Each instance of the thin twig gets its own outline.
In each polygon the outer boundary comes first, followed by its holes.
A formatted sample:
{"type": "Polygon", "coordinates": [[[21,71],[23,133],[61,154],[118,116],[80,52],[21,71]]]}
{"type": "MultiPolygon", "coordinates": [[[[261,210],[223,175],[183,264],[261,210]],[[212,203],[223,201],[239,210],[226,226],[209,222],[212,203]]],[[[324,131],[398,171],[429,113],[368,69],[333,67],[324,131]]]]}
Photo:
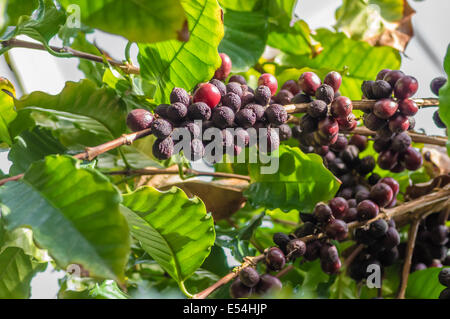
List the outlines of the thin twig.
{"type": "MultiPolygon", "coordinates": [[[[76,57],[89,60],[100,63],[104,63],[104,57],[99,56],[92,54],[76,50],[66,46],[64,47],[48,46],[54,51],[60,53],[69,53],[73,56],[70,57],[76,57]]],[[[47,51],[44,45],[37,43],[21,40],[13,38],[9,40],[1,42],[3,47],[20,48],[24,48],[40,50],[47,51]]],[[[141,70],[137,67],[128,63],[124,63],[110,58],[105,59],[112,65],[118,67],[128,74],[139,74],[141,70]]]]}
{"type": "Polygon", "coordinates": [[[404,299],[408,281],[411,265],[412,257],[415,245],[420,219],[416,218],[411,225],[409,230],[407,247],[404,262],[402,273],[399,290],[397,295],[397,299],[404,299]]]}

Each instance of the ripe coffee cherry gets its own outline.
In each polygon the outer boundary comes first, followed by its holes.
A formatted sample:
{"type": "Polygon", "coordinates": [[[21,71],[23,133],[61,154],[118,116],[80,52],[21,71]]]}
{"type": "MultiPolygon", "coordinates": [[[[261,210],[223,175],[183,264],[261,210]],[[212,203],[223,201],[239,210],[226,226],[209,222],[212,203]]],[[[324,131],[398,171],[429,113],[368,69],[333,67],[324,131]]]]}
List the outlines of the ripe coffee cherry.
{"type": "Polygon", "coordinates": [[[168,159],[173,155],[174,149],[174,144],[172,138],[168,137],[167,137],[163,139],[157,139],[154,143],[152,148],[152,152],[155,157],[160,160],[164,160],[168,159]]]}
{"type": "Polygon", "coordinates": [[[255,101],[259,104],[264,106],[268,104],[270,100],[271,96],[271,89],[266,86],[258,86],[258,87],[255,91],[255,101]]]}
{"type": "Polygon", "coordinates": [[[309,103],[313,100],[312,99],[310,96],[303,93],[298,93],[292,98],[291,103],[295,103],[293,104],[300,103],[309,103]]]}
{"type": "Polygon", "coordinates": [[[298,228],[296,229],[294,233],[296,237],[301,238],[310,235],[314,234],[315,230],[316,230],[316,226],[315,224],[316,220],[314,218],[314,222],[308,221],[304,222],[304,224],[298,228]]]}
{"type": "Polygon", "coordinates": [[[168,119],[174,123],[178,123],[184,119],[186,117],[187,113],[187,109],[186,105],[180,102],[176,102],[172,104],[167,108],[167,115],[168,119]]]}
{"type": "Polygon", "coordinates": [[[339,89],[342,82],[342,79],[341,74],[335,71],[331,71],[326,75],[324,79],[324,83],[328,85],[333,88],[334,92],[338,92],[339,89]]]}
{"type": "Polygon", "coordinates": [[[347,200],[341,197],[335,197],[329,201],[329,206],[335,218],[343,220],[344,219],[349,207],[347,200]]]}
{"type": "Polygon", "coordinates": [[[377,216],[379,212],[379,208],[377,204],[370,200],[364,200],[358,204],[357,209],[357,217],[358,221],[362,221],[371,219],[377,216]]]}
{"type": "Polygon", "coordinates": [[[258,284],[255,288],[255,292],[260,295],[262,295],[266,294],[270,292],[277,291],[282,289],[282,284],[280,280],[276,277],[268,274],[264,274],[260,276],[260,280],[258,284]]]}
{"type": "Polygon", "coordinates": [[[433,113],[433,117],[432,117],[435,124],[438,128],[446,128],[446,125],[442,120],[439,114],[439,111],[437,110],[433,113]]]}
{"type": "Polygon", "coordinates": [[[373,173],[369,176],[368,181],[370,185],[375,185],[381,178],[381,176],[380,175],[376,173],[373,173]]]}
{"type": "Polygon", "coordinates": [[[338,273],[342,265],[340,259],[335,260],[337,261],[332,261],[328,260],[324,261],[321,260],[321,267],[324,272],[331,275],[331,274],[335,274],[338,273]]]}
{"type": "Polygon", "coordinates": [[[367,141],[368,141],[367,137],[357,134],[353,134],[355,135],[352,135],[349,141],[349,144],[357,146],[360,152],[364,151],[366,149],[367,145],[367,141]]]}
{"type": "Polygon", "coordinates": [[[278,232],[273,235],[273,241],[283,252],[287,253],[286,249],[287,245],[291,240],[289,236],[284,233],[280,232],[278,232]]]}
{"type": "Polygon", "coordinates": [[[283,85],[281,89],[290,91],[293,95],[300,93],[300,89],[297,82],[294,80],[287,80],[283,85]]]}
{"type": "Polygon", "coordinates": [[[167,104],[161,104],[157,106],[154,111],[155,114],[160,115],[158,116],[164,119],[167,119],[167,108],[170,106],[167,104]]]}
{"type": "Polygon", "coordinates": [[[447,80],[446,78],[442,77],[436,77],[431,81],[430,86],[431,91],[437,96],[439,96],[439,91],[442,86],[444,86],[447,80]]]}
{"type": "Polygon", "coordinates": [[[359,150],[355,145],[349,145],[340,153],[340,157],[348,167],[353,168],[357,161],[358,160],[359,150]]]}
{"type": "Polygon", "coordinates": [[[373,81],[363,81],[362,86],[361,84],[361,89],[365,98],[368,99],[373,99],[375,98],[372,89],[375,82],[373,81]]]}
{"type": "Polygon", "coordinates": [[[251,288],[256,286],[259,283],[260,277],[258,273],[254,268],[250,267],[246,267],[239,272],[239,278],[242,284],[246,286],[251,288]]]}
{"type": "Polygon", "coordinates": [[[276,247],[271,247],[268,251],[265,260],[268,267],[272,270],[277,271],[281,270],[284,266],[286,262],[286,259],[284,254],[281,249],[280,249],[276,247]]]}
{"type": "Polygon", "coordinates": [[[244,106],[251,103],[254,103],[255,99],[254,98],[254,93],[250,92],[244,92],[241,98],[241,106],[244,106]]]}
{"type": "Polygon", "coordinates": [[[393,89],[390,84],[386,81],[382,80],[376,80],[372,85],[372,92],[374,99],[380,99],[387,98],[391,97],[393,89]]]}
{"type": "Polygon", "coordinates": [[[247,83],[245,77],[241,75],[235,74],[237,75],[232,75],[229,79],[228,83],[232,82],[236,82],[242,85],[246,85],[247,83]]]}
{"type": "Polygon", "coordinates": [[[392,150],[396,152],[403,152],[410,146],[411,146],[412,141],[410,135],[405,132],[403,132],[398,134],[393,138],[392,143],[392,150]]]}
{"type": "Polygon", "coordinates": [[[315,207],[313,212],[314,216],[318,222],[325,224],[327,224],[332,218],[333,217],[331,208],[327,205],[323,203],[318,203],[315,207]]]}
{"type": "Polygon", "coordinates": [[[188,106],[187,113],[188,118],[191,120],[199,120],[206,121],[210,119],[211,115],[211,109],[207,104],[202,102],[197,102],[199,103],[194,103],[188,106]]]}
{"type": "Polygon", "coordinates": [[[347,223],[342,220],[338,219],[333,219],[326,227],[325,232],[328,237],[332,239],[334,239],[340,241],[346,238],[348,234],[348,228],[347,223]]]}
{"type": "Polygon", "coordinates": [[[222,97],[222,106],[226,106],[230,108],[235,112],[239,111],[239,110],[241,107],[241,98],[236,94],[232,92],[228,92],[227,94],[222,97]]]}
{"type": "Polygon", "coordinates": [[[392,70],[389,69],[383,69],[380,71],[379,72],[376,77],[376,80],[383,80],[386,74],[392,70]]]}
{"type": "Polygon", "coordinates": [[[278,84],[276,78],[272,74],[268,73],[265,73],[261,75],[258,80],[258,86],[265,86],[269,88],[271,92],[271,96],[275,95],[276,92],[278,88],[278,84]]]}
{"type": "Polygon", "coordinates": [[[360,175],[364,176],[371,172],[372,172],[376,165],[376,163],[374,157],[370,156],[365,156],[367,157],[362,158],[359,164],[356,169],[360,175]]]}
{"type": "Polygon", "coordinates": [[[228,76],[230,73],[232,65],[232,62],[228,55],[224,53],[220,53],[219,55],[222,61],[221,66],[215,71],[214,78],[218,79],[219,80],[225,80],[228,76]]]}
{"type": "Polygon", "coordinates": [[[348,141],[346,137],[341,135],[339,135],[335,143],[329,147],[335,152],[339,152],[345,149],[345,148],[348,144],[348,141]]]}
{"type": "Polygon", "coordinates": [[[370,193],[368,190],[361,190],[357,192],[356,191],[355,198],[358,204],[359,203],[365,200],[369,199],[370,193]]]}
{"type": "Polygon", "coordinates": [[[343,131],[351,131],[356,128],[357,124],[357,121],[355,115],[352,113],[351,113],[346,117],[340,117],[336,118],[337,121],[339,125],[339,129],[343,131]]]}
{"type": "Polygon", "coordinates": [[[447,287],[450,287],[450,268],[446,268],[442,269],[438,276],[439,282],[443,285],[447,287]]]}
{"type": "Polygon", "coordinates": [[[265,112],[264,108],[262,105],[256,104],[249,104],[245,106],[246,109],[250,109],[251,110],[255,113],[256,117],[256,121],[260,121],[263,119],[265,112]]]}
{"type": "Polygon", "coordinates": [[[393,100],[389,99],[382,99],[377,101],[374,105],[373,109],[373,113],[378,117],[382,119],[388,119],[394,115],[398,108],[398,105],[393,100]]]}
{"type": "Polygon", "coordinates": [[[394,198],[399,192],[399,184],[394,178],[390,177],[383,177],[379,182],[386,184],[390,186],[393,192],[394,198]]]}
{"type": "Polygon", "coordinates": [[[321,100],[325,102],[327,105],[331,103],[333,101],[334,97],[334,91],[332,87],[326,84],[321,84],[317,89],[315,93],[315,96],[317,100],[321,100]]]}
{"type": "Polygon", "coordinates": [[[287,253],[293,258],[298,258],[304,255],[306,251],[306,246],[305,242],[300,239],[297,238],[295,239],[290,240],[286,247],[287,253]]]}
{"type": "Polygon", "coordinates": [[[193,138],[200,138],[201,136],[201,128],[196,123],[192,122],[184,122],[177,128],[174,130],[186,130],[190,133],[190,137],[193,138]]]}
{"type": "Polygon", "coordinates": [[[156,137],[160,139],[164,139],[167,137],[172,133],[173,127],[171,123],[163,119],[157,119],[152,122],[151,127],[152,134],[156,136],[156,137]]]}
{"type": "Polygon", "coordinates": [[[322,118],[326,116],[328,110],[327,105],[324,101],[318,100],[314,100],[308,105],[307,110],[307,114],[314,118],[322,118]]]}
{"type": "Polygon", "coordinates": [[[239,278],[236,278],[233,282],[230,287],[230,294],[232,298],[236,299],[241,298],[245,298],[249,297],[252,293],[253,289],[244,285],[239,278]]]}
{"type": "Polygon", "coordinates": [[[384,77],[383,80],[388,81],[392,88],[395,88],[395,85],[398,80],[405,76],[405,75],[402,71],[398,70],[392,70],[388,72],[387,72],[384,77]]]}
{"type": "Polygon", "coordinates": [[[376,131],[385,126],[387,123],[385,119],[382,119],[378,117],[373,113],[366,113],[368,114],[364,114],[363,121],[364,124],[368,129],[376,131]]]}
{"type": "Polygon", "coordinates": [[[401,113],[402,114],[406,116],[414,116],[418,111],[418,107],[416,103],[413,100],[409,99],[403,99],[398,102],[398,108],[401,113]]]}
{"type": "Polygon", "coordinates": [[[385,151],[381,152],[378,158],[377,163],[381,169],[388,170],[392,169],[397,163],[398,159],[398,153],[395,152],[390,150],[385,151]]]}
{"type": "Polygon", "coordinates": [[[134,132],[135,132],[150,128],[153,121],[154,121],[154,117],[152,113],[147,110],[143,109],[135,109],[131,111],[130,111],[128,115],[127,116],[127,126],[134,132]]]}
{"type": "Polygon", "coordinates": [[[391,249],[394,247],[399,245],[400,243],[400,236],[398,232],[395,228],[396,227],[389,227],[385,234],[383,238],[383,245],[385,248],[386,249],[391,249]]]}
{"type": "Polygon", "coordinates": [[[391,201],[393,198],[393,191],[390,186],[384,183],[380,182],[371,187],[370,194],[370,199],[374,202],[380,207],[384,207],[388,205],[391,201]]]}
{"type": "Polygon", "coordinates": [[[212,118],[211,118],[215,126],[222,129],[224,128],[231,127],[233,124],[235,117],[235,115],[232,109],[228,107],[224,106],[220,106],[215,108],[212,113],[212,118]]]}
{"type": "Polygon", "coordinates": [[[371,236],[370,235],[369,230],[364,228],[357,228],[354,233],[354,238],[357,243],[367,245],[372,245],[375,243],[376,239],[371,236]]]}
{"type": "Polygon", "coordinates": [[[317,89],[321,84],[321,81],[319,77],[313,72],[304,72],[299,78],[298,82],[299,84],[300,89],[305,93],[311,96],[314,96],[317,89]]]}
{"type": "Polygon", "coordinates": [[[401,159],[404,163],[406,169],[413,171],[418,169],[422,166],[423,160],[422,155],[416,150],[413,147],[409,146],[406,151],[401,154],[401,159]]]}
{"type": "Polygon", "coordinates": [[[401,99],[405,99],[409,98],[415,94],[417,92],[418,88],[418,82],[415,77],[409,76],[404,76],[397,81],[394,87],[394,94],[396,98],[401,99]]]}
{"type": "Polygon", "coordinates": [[[293,97],[293,95],[290,91],[282,89],[278,93],[274,98],[274,101],[279,104],[284,105],[290,104],[291,101],[293,97]]]}
{"type": "Polygon", "coordinates": [[[222,97],[227,93],[226,86],[223,82],[217,79],[212,79],[208,82],[211,84],[215,86],[219,91],[222,97]]]}
{"type": "Polygon", "coordinates": [[[331,110],[331,114],[335,117],[346,117],[351,114],[353,108],[351,100],[347,97],[343,96],[339,96],[332,102],[330,110],[331,110]]]}
{"type": "Polygon", "coordinates": [[[392,133],[398,133],[403,132],[408,130],[409,126],[409,118],[399,113],[398,113],[393,116],[393,117],[389,119],[389,129],[390,129],[392,133]]]}
{"type": "Polygon", "coordinates": [[[318,129],[320,133],[327,137],[331,137],[336,135],[339,131],[339,126],[336,120],[332,117],[329,116],[318,122],[318,129]]]}
{"type": "Polygon", "coordinates": [[[399,252],[397,247],[394,247],[390,249],[385,249],[381,252],[379,253],[378,258],[381,263],[384,267],[387,267],[392,265],[398,260],[399,256],[399,252]]]}
{"type": "Polygon", "coordinates": [[[385,151],[389,149],[391,145],[391,140],[389,139],[375,138],[373,146],[374,150],[378,153],[385,151]]]}
{"type": "Polygon", "coordinates": [[[190,101],[190,97],[188,93],[182,88],[180,88],[174,87],[170,95],[170,103],[173,104],[177,102],[184,104],[186,107],[188,106],[190,101]]]}
{"type": "Polygon", "coordinates": [[[377,239],[385,235],[388,230],[389,227],[386,221],[382,219],[378,219],[370,224],[368,229],[368,233],[372,238],[377,239]]]}
{"type": "Polygon", "coordinates": [[[203,102],[207,104],[211,109],[217,106],[221,99],[221,95],[219,89],[218,91],[217,87],[212,84],[208,83],[204,83],[199,86],[195,92],[193,98],[194,103],[201,102],[203,102]]]}
{"type": "Polygon", "coordinates": [[[278,104],[273,104],[269,106],[268,106],[266,110],[265,109],[265,114],[268,121],[272,124],[276,125],[280,125],[286,122],[288,117],[288,115],[284,107],[278,104]]]}
{"type": "Polygon", "coordinates": [[[246,129],[251,127],[255,124],[256,120],[256,115],[254,111],[248,108],[244,108],[237,112],[235,116],[235,122],[241,127],[246,129]]]}

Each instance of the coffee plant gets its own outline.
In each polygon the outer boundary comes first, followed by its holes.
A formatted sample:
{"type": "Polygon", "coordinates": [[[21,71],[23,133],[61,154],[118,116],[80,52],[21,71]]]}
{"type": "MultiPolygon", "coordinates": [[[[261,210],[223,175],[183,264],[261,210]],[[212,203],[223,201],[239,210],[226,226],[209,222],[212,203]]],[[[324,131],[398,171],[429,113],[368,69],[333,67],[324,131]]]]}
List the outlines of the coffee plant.
{"type": "MultiPolygon", "coordinates": [[[[60,271],[58,298],[402,298],[450,299],[449,212],[450,181],[449,138],[442,136],[430,136],[417,129],[415,116],[423,108],[434,108],[433,121],[442,130],[450,125],[450,84],[440,75],[429,84],[398,69],[410,35],[402,26],[411,19],[403,13],[411,9],[406,1],[377,1],[386,8],[378,13],[383,23],[369,30],[358,16],[369,9],[369,1],[345,1],[336,13],[336,32],[325,29],[311,30],[305,21],[294,18],[295,0],[147,0],[133,1],[35,0],[31,1],[6,0],[1,21],[0,52],[9,62],[9,53],[17,48],[26,49],[31,57],[38,49],[61,59],[76,59],[85,78],[78,82],[68,82],[56,96],[38,91],[19,96],[8,78],[0,78],[0,141],[12,164],[8,173],[0,175],[0,298],[30,298],[32,279],[48,268],[60,271]],[[124,52],[107,52],[91,40],[95,29],[128,39],[124,52]],[[433,97],[416,97],[419,86],[430,86],[433,97]],[[404,41],[385,40],[400,32],[404,41]],[[264,53],[267,45],[277,50],[275,54],[264,53]]],[[[450,75],[450,50],[444,61],[445,72],[450,75]]],[[[46,74],[41,75],[44,91],[46,74]]]]}

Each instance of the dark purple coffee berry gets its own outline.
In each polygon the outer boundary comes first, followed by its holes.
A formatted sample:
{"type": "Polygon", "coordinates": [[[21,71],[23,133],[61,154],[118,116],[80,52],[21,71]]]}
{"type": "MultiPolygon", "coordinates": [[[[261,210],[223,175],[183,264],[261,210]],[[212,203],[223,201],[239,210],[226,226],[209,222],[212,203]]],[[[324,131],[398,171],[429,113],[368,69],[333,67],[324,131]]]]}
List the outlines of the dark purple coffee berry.
{"type": "Polygon", "coordinates": [[[303,225],[296,229],[294,233],[296,237],[301,238],[310,235],[314,234],[314,233],[316,229],[316,225],[315,224],[316,220],[314,217],[315,222],[306,221],[303,225]]]}
{"type": "Polygon", "coordinates": [[[263,106],[258,104],[249,104],[245,106],[246,109],[250,109],[255,113],[256,117],[256,121],[261,121],[264,117],[265,111],[263,106]]]}
{"type": "Polygon", "coordinates": [[[370,185],[375,185],[381,178],[381,176],[380,175],[376,173],[373,173],[369,176],[368,181],[370,185]]]}
{"type": "Polygon", "coordinates": [[[330,145],[330,149],[335,152],[339,152],[344,150],[348,144],[348,141],[346,137],[342,135],[340,135],[334,144],[330,145]]]}
{"type": "Polygon", "coordinates": [[[370,194],[370,199],[374,202],[380,207],[385,207],[392,201],[393,197],[393,191],[391,187],[384,183],[380,182],[371,187],[370,194]]]}
{"type": "Polygon", "coordinates": [[[281,88],[280,93],[281,91],[282,90],[286,90],[290,92],[291,94],[295,95],[299,93],[300,91],[300,89],[297,82],[294,80],[289,80],[285,82],[281,88]]]}
{"type": "Polygon", "coordinates": [[[232,109],[228,107],[224,106],[220,106],[213,109],[212,116],[211,118],[215,126],[222,129],[232,126],[235,118],[235,115],[232,109]]]}
{"type": "Polygon", "coordinates": [[[274,97],[274,101],[279,104],[284,105],[290,104],[292,99],[294,96],[290,91],[283,89],[278,92],[278,94],[274,97]]]}
{"type": "Polygon", "coordinates": [[[286,247],[287,252],[291,257],[292,258],[298,258],[304,255],[306,251],[306,246],[305,242],[298,238],[290,240],[286,247]]]}
{"type": "Polygon", "coordinates": [[[264,274],[260,276],[260,280],[258,284],[255,288],[255,292],[259,295],[263,295],[272,292],[277,291],[282,289],[282,284],[280,280],[276,277],[268,274],[264,274]]]}
{"type": "Polygon", "coordinates": [[[211,115],[211,108],[205,103],[201,102],[197,102],[192,104],[188,106],[187,113],[188,118],[193,121],[194,120],[199,120],[206,121],[210,119],[211,115]]]}
{"type": "Polygon", "coordinates": [[[283,252],[287,252],[286,249],[287,245],[291,240],[289,236],[284,233],[280,232],[278,232],[273,235],[273,241],[283,252]]]}
{"type": "Polygon", "coordinates": [[[157,119],[152,122],[151,127],[152,134],[156,136],[156,137],[160,139],[164,139],[167,137],[172,133],[173,127],[171,123],[163,119],[157,119]]]}
{"type": "Polygon", "coordinates": [[[388,69],[383,69],[377,74],[376,79],[377,80],[383,80],[386,74],[392,70],[388,69]]]}
{"type": "Polygon", "coordinates": [[[241,97],[243,92],[242,91],[241,84],[240,84],[236,82],[229,82],[226,86],[227,90],[227,94],[231,92],[239,96],[239,98],[241,97]]]}
{"type": "Polygon", "coordinates": [[[353,166],[357,163],[359,154],[359,150],[357,146],[353,145],[349,145],[340,153],[340,157],[344,162],[347,166],[353,168],[353,166]]]}
{"type": "Polygon", "coordinates": [[[279,125],[283,124],[287,121],[288,115],[285,109],[282,105],[276,104],[272,104],[266,108],[265,113],[266,117],[271,124],[275,125],[279,125]]]}
{"type": "Polygon", "coordinates": [[[327,105],[326,102],[319,100],[313,100],[308,106],[307,110],[307,114],[314,118],[322,118],[326,116],[328,111],[327,105]]]}
{"type": "Polygon", "coordinates": [[[399,192],[399,184],[394,178],[390,177],[385,177],[381,179],[380,182],[386,184],[390,186],[393,192],[394,198],[399,192]]]}
{"type": "Polygon", "coordinates": [[[312,117],[308,114],[304,114],[300,119],[300,126],[303,133],[311,133],[317,130],[318,126],[318,120],[312,117]]]}
{"type": "Polygon", "coordinates": [[[317,221],[324,224],[327,224],[333,217],[331,208],[327,205],[323,203],[319,203],[315,206],[314,211],[314,213],[313,213],[317,221]]]}
{"type": "Polygon", "coordinates": [[[443,286],[450,287],[450,268],[445,268],[443,269],[442,269],[438,276],[439,281],[443,286]]]}
{"type": "Polygon", "coordinates": [[[176,102],[172,104],[167,108],[167,115],[168,119],[175,123],[179,123],[181,121],[186,117],[187,113],[187,107],[184,103],[176,102]]]}
{"type": "Polygon", "coordinates": [[[312,100],[310,96],[303,93],[298,93],[291,99],[291,103],[295,104],[304,103],[308,103],[312,102],[312,100]]]}
{"type": "Polygon", "coordinates": [[[359,163],[356,169],[357,169],[357,171],[360,175],[364,176],[371,172],[372,172],[376,165],[376,162],[373,156],[367,156],[363,158],[362,158],[359,163]]]}
{"type": "Polygon", "coordinates": [[[182,88],[174,87],[170,95],[170,103],[173,104],[178,102],[181,103],[187,107],[189,105],[190,101],[190,97],[186,90],[185,90],[182,88]]]}
{"type": "Polygon", "coordinates": [[[302,91],[307,94],[311,96],[314,96],[317,89],[321,84],[321,81],[319,77],[313,72],[304,72],[299,78],[298,83],[301,90],[302,91]]]}
{"type": "Polygon", "coordinates": [[[389,227],[384,236],[383,237],[383,244],[386,250],[387,249],[391,249],[394,247],[399,245],[400,243],[400,236],[398,232],[395,228],[395,226],[393,227],[389,227]]]}
{"type": "Polygon", "coordinates": [[[418,169],[422,166],[423,162],[423,159],[421,153],[416,150],[412,147],[410,146],[401,155],[401,159],[405,165],[406,169],[413,171],[418,169]]]}
{"type": "Polygon", "coordinates": [[[374,99],[378,99],[377,100],[391,97],[393,90],[393,89],[390,84],[386,81],[382,80],[376,80],[372,85],[372,92],[374,99]]]}
{"type": "Polygon", "coordinates": [[[154,157],[160,160],[166,160],[170,158],[173,154],[174,150],[174,144],[172,138],[168,137],[167,137],[163,139],[157,139],[154,143],[152,149],[152,153],[154,157]]]}
{"type": "Polygon", "coordinates": [[[332,103],[330,108],[331,112],[331,114],[335,117],[347,117],[351,113],[353,108],[351,100],[347,97],[343,96],[338,96],[332,103]]]}
{"type": "Polygon", "coordinates": [[[365,150],[367,146],[367,141],[368,141],[367,137],[357,134],[353,134],[349,140],[349,144],[357,146],[360,152],[361,152],[365,150]]]}
{"type": "Polygon", "coordinates": [[[255,99],[254,97],[254,93],[250,92],[244,92],[241,98],[241,107],[242,107],[248,104],[253,103],[254,103],[255,99]]]}
{"type": "Polygon", "coordinates": [[[248,287],[252,288],[256,286],[259,282],[260,281],[260,277],[258,273],[254,268],[250,267],[246,267],[239,272],[239,278],[242,284],[248,287]]]}
{"type": "Polygon", "coordinates": [[[331,103],[333,101],[334,97],[334,91],[332,87],[326,84],[321,84],[317,89],[315,93],[315,96],[317,100],[321,100],[325,102],[327,105],[331,103]]]}
{"type": "Polygon", "coordinates": [[[227,92],[226,85],[221,81],[217,79],[213,79],[209,81],[209,83],[215,86],[219,91],[221,96],[223,97],[226,93],[227,92]]]}
{"type": "Polygon", "coordinates": [[[402,71],[398,70],[392,70],[388,72],[387,72],[384,77],[383,80],[387,81],[391,86],[393,88],[395,88],[395,84],[396,84],[398,80],[405,76],[405,75],[402,71]]]}
{"type": "Polygon", "coordinates": [[[398,133],[403,132],[408,130],[409,126],[409,118],[399,113],[393,116],[393,117],[389,119],[388,123],[390,131],[394,133],[398,133]]]}
{"type": "Polygon", "coordinates": [[[255,99],[255,101],[259,104],[264,106],[268,104],[270,100],[271,96],[271,92],[269,88],[266,86],[258,86],[254,93],[255,99]]]}
{"type": "Polygon", "coordinates": [[[377,204],[370,200],[365,200],[361,202],[360,202],[357,207],[357,217],[358,221],[363,221],[371,219],[377,216],[379,212],[379,208],[377,204]]]}
{"type": "Polygon", "coordinates": [[[402,114],[406,116],[413,116],[417,113],[419,109],[416,103],[411,99],[403,99],[398,102],[398,108],[401,113],[402,114]]]}
{"type": "Polygon", "coordinates": [[[343,220],[344,219],[349,207],[348,203],[346,199],[341,197],[336,197],[332,199],[331,199],[328,204],[335,218],[343,220]]]}
{"type": "Polygon", "coordinates": [[[292,131],[289,125],[287,124],[283,124],[279,126],[278,125],[280,140],[283,141],[290,139],[292,136],[292,131]]]}
{"type": "Polygon", "coordinates": [[[386,151],[391,147],[392,141],[389,139],[375,138],[374,141],[373,147],[376,152],[379,153],[386,151]]]}
{"type": "Polygon", "coordinates": [[[306,250],[304,257],[306,260],[311,261],[312,261],[318,258],[320,253],[320,250],[322,246],[322,243],[318,240],[312,240],[307,243],[306,250]]]}
{"type": "Polygon", "coordinates": [[[237,112],[235,116],[235,122],[241,127],[245,129],[248,128],[252,127],[256,122],[256,116],[252,109],[244,108],[237,112]]]}
{"type": "Polygon", "coordinates": [[[436,77],[431,81],[430,86],[431,91],[437,96],[439,96],[439,91],[442,86],[444,86],[447,81],[447,79],[443,77],[436,77]]]}
{"type": "Polygon", "coordinates": [[[387,170],[394,168],[397,163],[398,159],[398,153],[395,152],[390,150],[388,150],[380,153],[377,162],[378,166],[382,169],[387,170]]]}
{"type": "Polygon", "coordinates": [[[370,224],[368,229],[368,233],[372,238],[377,239],[384,236],[388,230],[389,227],[386,221],[382,219],[378,219],[370,224]]]}
{"type": "Polygon", "coordinates": [[[387,124],[387,121],[378,117],[373,113],[368,113],[363,115],[363,122],[364,124],[368,129],[376,131],[383,127],[387,124]]]}
{"type": "Polygon", "coordinates": [[[376,81],[363,81],[362,86],[361,84],[361,89],[365,98],[368,99],[373,99],[375,98],[373,92],[373,86],[375,82],[376,81]]]}
{"type": "Polygon", "coordinates": [[[391,146],[392,150],[396,152],[403,152],[410,146],[412,142],[411,138],[408,133],[404,132],[398,134],[393,138],[391,146]]]}
{"type": "Polygon", "coordinates": [[[268,251],[265,260],[268,267],[272,270],[277,271],[281,270],[284,266],[286,262],[286,259],[284,254],[281,249],[280,249],[276,247],[271,247],[268,251]]]}
{"type": "Polygon", "coordinates": [[[363,201],[369,199],[370,195],[370,192],[367,190],[360,190],[356,192],[355,197],[356,201],[358,204],[363,201]]]}
{"type": "Polygon", "coordinates": [[[343,240],[347,237],[348,233],[348,228],[347,223],[342,220],[338,219],[334,219],[326,226],[325,233],[329,238],[334,239],[339,241],[343,240]]]}
{"type": "Polygon", "coordinates": [[[232,92],[228,92],[227,94],[222,97],[222,105],[230,108],[235,112],[239,111],[239,110],[241,107],[241,98],[236,94],[232,92]]]}
{"type": "Polygon", "coordinates": [[[245,298],[249,297],[252,293],[253,289],[244,285],[239,278],[236,278],[233,282],[230,287],[230,296],[235,299],[244,298],[245,298]]]}
{"type": "Polygon", "coordinates": [[[229,79],[229,83],[232,82],[236,82],[242,85],[246,85],[247,83],[245,77],[241,75],[235,74],[236,75],[232,75],[229,79]]]}
{"type": "Polygon", "coordinates": [[[131,111],[130,111],[128,115],[127,116],[127,126],[134,132],[140,131],[143,130],[150,128],[152,123],[155,119],[152,113],[147,110],[143,109],[135,109],[131,111]]]}
{"type": "Polygon", "coordinates": [[[439,128],[445,129],[446,127],[446,125],[442,120],[439,114],[439,110],[436,110],[433,114],[433,120],[436,126],[439,128]]]}

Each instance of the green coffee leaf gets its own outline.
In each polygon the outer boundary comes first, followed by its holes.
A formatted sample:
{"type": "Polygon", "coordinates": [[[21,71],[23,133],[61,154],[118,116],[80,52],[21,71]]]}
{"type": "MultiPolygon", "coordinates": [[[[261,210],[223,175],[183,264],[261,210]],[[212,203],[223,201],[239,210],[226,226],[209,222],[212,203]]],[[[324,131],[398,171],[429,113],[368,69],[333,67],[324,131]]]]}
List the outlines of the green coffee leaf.
{"type": "Polygon", "coordinates": [[[181,189],[175,187],[164,193],[150,187],[143,187],[132,193],[124,195],[124,206],[122,211],[129,223],[132,236],[139,240],[146,252],[153,258],[182,286],[185,280],[189,277],[198,269],[209,254],[215,238],[214,223],[211,215],[207,214],[205,206],[199,198],[189,199],[181,189]]]}
{"type": "Polygon", "coordinates": [[[437,299],[442,290],[443,290],[447,287],[441,285],[438,279],[438,275],[442,268],[430,268],[414,272],[409,276],[408,281],[407,288],[405,293],[405,297],[409,299],[437,299]]]}
{"type": "Polygon", "coordinates": [[[191,91],[199,82],[208,81],[212,78],[216,69],[221,65],[221,60],[218,54],[218,46],[223,36],[222,12],[216,0],[182,0],[182,5],[187,15],[190,34],[189,42],[182,42],[171,40],[153,44],[139,44],[139,52],[138,59],[141,69],[141,75],[154,86],[155,93],[153,97],[156,103],[168,103],[171,90],[175,87],[182,87],[191,91]]]}
{"type": "Polygon", "coordinates": [[[5,184],[0,190],[0,199],[4,206],[2,211],[6,226],[9,232],[18,227],[28,227],[32,229],[35,242],[42,248],[46,249],[60,267],[65,268],[72,264],[81,264],[93,277],[106,278],[123,281],[124,268],[128,257],[130,246],[128,225],[118,209],[121,197],[117,189],[102,175],[95,170],[88,168],[80,168],[79,161],[67,156],[48,156],[44,160],[34,163],[26,172],[22,180],[5,184]]]}
{"type": "Polygon", "coordinates": [[[279,208],[286,212],[295,209],[302,211],[312,211],[317,202],[322,201],[327,201],[333,198],[338,189],[340,184],[336,177],[328,170],[324,167],[322,158],[316,154],[305,154],[297,148],[281,145],[279,150],[278,155],[274,155],[268,164],[254,163],[249,164],[249,168],[251,180],[251,184],[244,194],[252,205],[256,207],[264,207],[268,209],[274,209],[279,208]],[[264,173],[263,169],[275,164],[276,160],[279,162],[278,169],[275,173],[264,173]]]}
{"type": "MultiPolygon", "coordinates": [[[[446,125],[448,127],[450,127],[450,83],[448,80],[447,83],[440,89],[439,94],[439,115],[442,120],[446,125]]],[[[450,75],[450,44],[447,49],[446,55],[444,59],[444,68],[449,79],[450,75]]],[[[450,155],[450,136],[447,142],[447,151],[450,155]]]]}
{"type": "Polygon", "coordinates": [[[60,0],[60,2],[66,9],[73,5],[78,5],[81,16],[81,22],[86,25],[107,32],[120,35],[133,42],[151,43],[171,39],[176,39],[179,32],[183,29],[183,25],[186,19],[185,14],[179,0],[136,0],[132,1],[126,0],[60,0]]]}
{"type": "Polygon", "coordinates": [[[14,108],[14,101],[15,91],[14,87],[10,81],[5,78],[0,78],[0,142],[4,142],[10,145],[12,144],[12,138],[9,125],[13,122],[17,115],[17,113],[14,108]]]}

